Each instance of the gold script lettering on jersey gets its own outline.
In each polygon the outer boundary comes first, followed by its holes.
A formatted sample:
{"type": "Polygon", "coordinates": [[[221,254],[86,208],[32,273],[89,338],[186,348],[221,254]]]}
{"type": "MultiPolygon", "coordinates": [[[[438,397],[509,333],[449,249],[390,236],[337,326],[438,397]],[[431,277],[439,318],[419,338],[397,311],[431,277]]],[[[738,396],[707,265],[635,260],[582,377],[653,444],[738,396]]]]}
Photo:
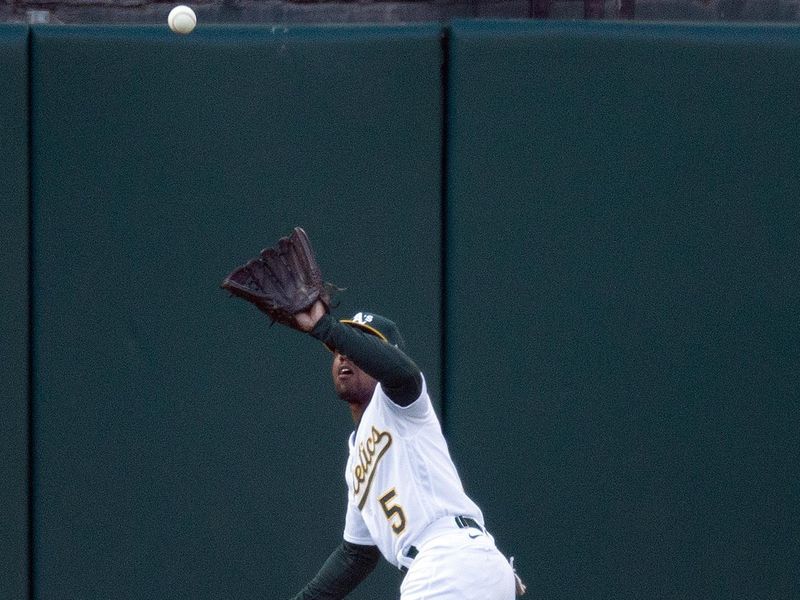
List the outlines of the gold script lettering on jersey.
{"type": "Polygon", "coordinates": [[[371,436],[358,445],[358,457],[359,461],[353,469],[354,480],[353,485],[354,498],[360,498],[358,505],[359,510],[363,509],[379,462],[392,443],[392,435],[387,431],[380,431],[373,425],[371,436]]]}

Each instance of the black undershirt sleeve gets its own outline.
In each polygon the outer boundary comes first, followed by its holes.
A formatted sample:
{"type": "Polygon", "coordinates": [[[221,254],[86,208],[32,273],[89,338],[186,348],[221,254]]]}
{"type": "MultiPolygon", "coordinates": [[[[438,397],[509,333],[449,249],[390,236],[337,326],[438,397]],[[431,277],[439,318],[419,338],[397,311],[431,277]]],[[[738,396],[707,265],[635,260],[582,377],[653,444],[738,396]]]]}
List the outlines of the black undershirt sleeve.
{"type": "Polygon", "coordinates": [[[340,600],[344,598],[364,580],[375,568],[379,560],[380,554],[376,546],[357,545],[344,541],[330,555],[317,574],[292,600],[340,600]]]}
{"type": "Polygon", "coordinates": [[[373,378],[380,382],[388,397],[395,403],[401,406],[408,406],[418,398],[422,388],[422,376],[419,368],[408,356],[395,346],[387,343],[375,336],[353,327],[340,323],[327,313],[318,322],[310,332],[311,335],[351,359],[353,363],[373,378]]]}

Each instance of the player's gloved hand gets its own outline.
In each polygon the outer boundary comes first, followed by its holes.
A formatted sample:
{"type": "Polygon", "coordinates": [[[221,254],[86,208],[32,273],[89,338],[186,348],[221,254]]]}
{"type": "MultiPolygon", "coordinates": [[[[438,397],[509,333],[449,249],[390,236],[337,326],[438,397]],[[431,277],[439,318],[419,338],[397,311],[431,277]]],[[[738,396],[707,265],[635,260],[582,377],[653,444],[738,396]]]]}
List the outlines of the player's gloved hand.
{"type": "Polygon", "coordinates": [[[326,313],[331,302],[328,287],[323,281],[321,273],[308,237],[302,228],[296,227],[290,236],[280,238],[274,247],[266,248],[256,257],[235,269],[223,280],[221,287],[253,304],[260,310],[266,313],[275,321],[303,331],[309,331],[319,318],[317,314],[321,308],[326,313]],[[295,314],[308,312],[308,318],[295,319],[295,314]]]}
{"type": "Polygon", "coordinates": [[[311,331],[319,320],[323,316],[327,313],[327,309],[324,303],[318,300],[311,306],[309,310],[300,312],[294,315],[296,326],[296,328],[302,331],[307,332],[311,331]]]}

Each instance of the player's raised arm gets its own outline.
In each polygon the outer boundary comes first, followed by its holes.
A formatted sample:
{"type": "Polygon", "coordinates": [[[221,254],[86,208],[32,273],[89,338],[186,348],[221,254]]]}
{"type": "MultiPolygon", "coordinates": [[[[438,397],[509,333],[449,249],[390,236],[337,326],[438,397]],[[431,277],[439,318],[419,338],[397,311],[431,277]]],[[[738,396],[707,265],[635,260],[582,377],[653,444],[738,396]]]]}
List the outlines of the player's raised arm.
{"type": "Polygon", "coordinates": [[[324,342],[335,352],[350,358],[353,363],[381,383],[389,398],[398,405],[407,406],[416,400],[422,388],[422,376],[418,367],[402,351],[402,339],[394,323],[378,315],[359,313],[353,319],[344,321],[353,327],[344,326],[329,316],[330,298],[308,236],[302,228],[296,227],[290,236],[280,238],[274,247],[266,248],[256,257],[233,270],[220,285],[232,294],[250,302],[277,322],[310,334],[324,342]],[[383,330],[396,332],[397,340],[388,340],[383,330]],[[372,327],[377,324],[381,320],[381,328],[372,327]]]}
{"type": "Polygon", "coordinates": [[[418,367],[401,349],[403,342],[393,323],[388,319],[370,313],[360,312],[352,319],[336,320],[328,314],[323,314],[309,333],[321,341],[334,352],[345,357],[340,368],[347,369],[346,362],[349,361],[380,383],[389,398],[398,405],[405,406],[410,405],[419,397],[422,387],[422,375],[418,367]]]}

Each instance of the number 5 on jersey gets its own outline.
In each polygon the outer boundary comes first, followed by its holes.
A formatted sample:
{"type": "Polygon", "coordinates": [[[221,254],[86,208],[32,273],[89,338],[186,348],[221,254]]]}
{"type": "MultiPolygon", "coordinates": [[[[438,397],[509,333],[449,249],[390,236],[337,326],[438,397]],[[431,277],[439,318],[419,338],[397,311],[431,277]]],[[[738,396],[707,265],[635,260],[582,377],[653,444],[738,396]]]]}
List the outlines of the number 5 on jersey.
{"type": "Polygon", "coordinates": [[[391,488],[378,499],[387,518],[391,523],[392,530],[398,535],[403,532],[406,527],[406,518],[401,506],[391,501],[397,496],[395,489],[391,488]]]}

